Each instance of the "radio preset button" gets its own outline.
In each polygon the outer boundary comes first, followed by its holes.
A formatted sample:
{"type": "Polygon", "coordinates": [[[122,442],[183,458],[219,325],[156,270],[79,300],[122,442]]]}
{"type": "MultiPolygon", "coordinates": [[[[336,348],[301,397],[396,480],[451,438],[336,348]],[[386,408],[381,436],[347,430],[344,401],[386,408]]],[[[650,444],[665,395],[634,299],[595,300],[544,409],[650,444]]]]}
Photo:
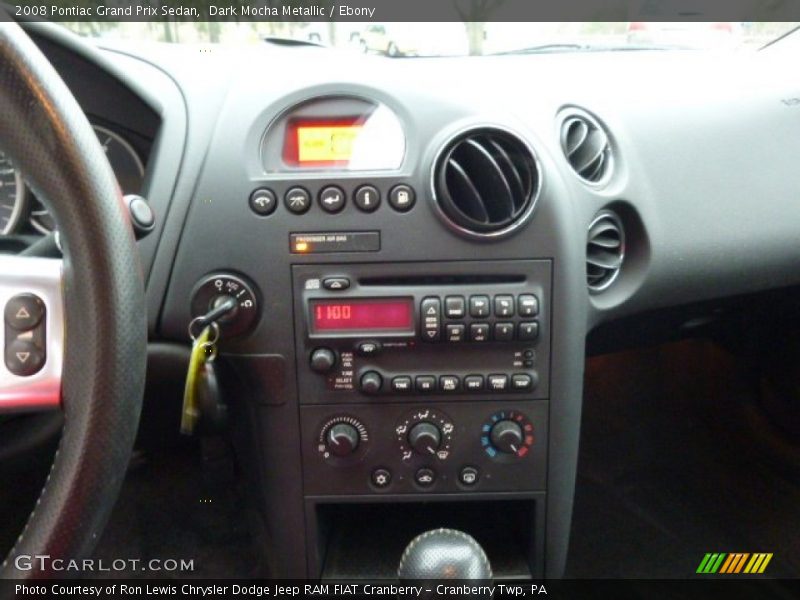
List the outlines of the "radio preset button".
{"type": "Polygon", "coordinates": [[[484,377],[481,375],[469,375],[464,378],[464,386],[465,390],[471,392],[476,392],[484,390],[484,377]]]}
{"type": "Polygon", "coordinates": [[[421,304],[422,326],[422,331],[421,333],[423,340],[430,342],[440,341],[441,332],[441,299],[434,297],[429,297],[422,300],[421,304]]]}
{"type": "Polygon", "coordinates": [[[484,342],[488,340],[489,336],[489,323],[474,323],[470,325],[470,337],[471,341],[476,342],[484,342]]]}
{"type": "Polygon", "coordinates": [[[367,394],[376,394],[380,392],[383,384],[383,380],[380,374],[375,371],[368,371],[361,377],[360,384],[361,391],[367,394]]]}
{"type": "Polygon", "coordinates": [[[470,316],[477,318],[489,316],[490,310],[489,297],[485,295],[478,296],[471,296],[469,299],[469,306],[470,316]]]}
{"type": "Polygon", "coordinates": [[[539,334],[539,323],[535,321],[531,322],[523,322],[519,324],[519,329],[518,336],[519,340],[526,341],[532,341],[537,339],[539,334]]]}
{"type": "Polygon", "coordinates": [[[350,287],[350,279],[343,277],[331,277],[323,280],[323,287],[328,290],[333,291],[339,291],[347,289],[350,287]]]}
{"type": "Polygon", "coordinates": [[[460,386],[460,381],[459,377],[450,375],[441,376],[439,380],[439,387],[440,391],[450,393],[458,391],[460,386]]]}
{"type": "Polygon", "coordinates": [[[501,317],[509,317],[514,315],[514,300],[513,296],[507,295],[499,295],[494,297],[494,311],[496,316],[501,317]]]}
{"type": "Polygon", "coordinates": [[[525,294],[518,297],[517,315],[525,317],[538,315],[539,309],[538,299],[535,295],[525,294]]]}
{"type": "Polygon", "coordinates": [[[462,296],[449,296],[445,298],[445,316],[450,319],[461,319],[466,315],[465,302],[465,298],[462,296]]]}
{"type": "Polygon", "coordinates": [[[379,354],[382,348],[381,344],[378,342],[360,342],[357,347],[357,352],[360,356],[367,357],[375,356],[379,354]]]}
{"type": "Polygon", "coordinates": [[[465,324],[446,324],[446,338],[448,342],[455,343],[464,341],[465,331],[465,324]]]}
{"type": "Polygon", "coordinates": [[[304,188],[294,187],[287,191],[284,197],[284,204],[289,211],[296,214],[302,214],[308,211],[311,205],[311,196],[304,188]]]}
{"type": "Polygon", "coordinates": [[[494,333],[495,341],[499,341],[501,342],[508,341],[512,341],[514,337],[514,324],[507,322],[504,322],[495,324],[494,333]]]}
{"type": "Polygon", "coordinates": [[[423,393],[430,393],[435,391],[436,387],[436,378],[433,376],[427,376],[417,376],[415,380],[416,390],[423,393]]]}
{"type": "Polygon", "coordinates": [[[393,391],[401,393],[409,393],[412,389],[412,381],[411,377],[407,376],[399,376],[393,378],[391,382],[391,387],[393,391]]]}
{"type": "Polygon", "coordinates": [[[354,203],[359,209],[365,212],[374,212],[379,207],[381,200],[380,192],[373,185],[363,185],[356,190],[354,197],[354,203]]]}
{"type": "Polygon", "coordinates": [[[509,379],[508,375],[502,374],[494,374],[488,376],[488,386],[489,390],[496,392],[502,392],[507,391],[508,387],[509,379]]]}

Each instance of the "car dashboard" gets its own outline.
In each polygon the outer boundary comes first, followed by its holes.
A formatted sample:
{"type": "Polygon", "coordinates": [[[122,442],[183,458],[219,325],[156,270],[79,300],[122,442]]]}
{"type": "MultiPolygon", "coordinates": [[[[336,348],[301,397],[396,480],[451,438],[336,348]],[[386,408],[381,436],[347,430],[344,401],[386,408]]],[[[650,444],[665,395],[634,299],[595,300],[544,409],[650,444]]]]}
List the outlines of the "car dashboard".
{"type": "MultiPolygon", "coordinates": [[[[587,333],[630,315],[706,300],[744,295],[800,283],[798,131],[800,86],[791,59],[776,50],[720,55],[677,51],[599,52],[496,57],[387,59],[314,48],[91,45],[56,28],[29,24],[29,32],[71,88],[108,150],[124,192],[146,197],[156,217],[156,229],[139,243],[146,279],[152,365],[188,351],[190,323],[225,299],[234,298],[237,307],[220,322],[220,361],[234,445],[245,469],[248,496],[268,533],[261,541],[280,577],[343,578],[392,576],[386,556],[406,543],[409,531],[452,523],[482,539],[500,578],[561,576],[567,554],[578,451],[587,333]]],[[[51,228],[30,194],[26,216],[7,237],[24,246],[51,228]]]]}

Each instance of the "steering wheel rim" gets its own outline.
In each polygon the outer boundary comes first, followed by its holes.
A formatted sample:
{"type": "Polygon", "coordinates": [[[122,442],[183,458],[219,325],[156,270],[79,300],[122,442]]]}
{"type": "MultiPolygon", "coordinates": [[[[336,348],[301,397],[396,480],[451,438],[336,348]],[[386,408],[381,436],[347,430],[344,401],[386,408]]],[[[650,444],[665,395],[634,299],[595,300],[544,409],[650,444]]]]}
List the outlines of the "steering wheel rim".
{"type": "Polygon", "coordinates": [[[89,556],[98,540],[122,485],[138,426],[145,377],[147,332],[143,275],[131,228],[113,172],[82,110],[50,64],[17,24],[0,22],[0,141],[35,193],[46,202],[59,228],[64,255],[62,274],[65,336],[61,391],[64,426],[51,471],[28,522],[0,568],[0,576],[25,579],[64,576],[52,568],[52,559],[80,559],[89,556]],[[50,560],[30,570],[17,558],[49,555],[50,560]]]}

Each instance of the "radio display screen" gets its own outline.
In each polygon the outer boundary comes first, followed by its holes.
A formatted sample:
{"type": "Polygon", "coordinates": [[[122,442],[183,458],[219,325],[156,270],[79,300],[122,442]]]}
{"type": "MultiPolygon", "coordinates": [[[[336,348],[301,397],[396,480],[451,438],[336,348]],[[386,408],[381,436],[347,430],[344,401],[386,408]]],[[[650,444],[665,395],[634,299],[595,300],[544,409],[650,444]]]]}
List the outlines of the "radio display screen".
{"type": "Polygon", "coordinates": [[[384,298],[379,299],[329,300],[311,300],[311,328],[313,333],[326,332],[354,332],[367,333],[390,332],[413,332],[413,298],[384,298]]]}

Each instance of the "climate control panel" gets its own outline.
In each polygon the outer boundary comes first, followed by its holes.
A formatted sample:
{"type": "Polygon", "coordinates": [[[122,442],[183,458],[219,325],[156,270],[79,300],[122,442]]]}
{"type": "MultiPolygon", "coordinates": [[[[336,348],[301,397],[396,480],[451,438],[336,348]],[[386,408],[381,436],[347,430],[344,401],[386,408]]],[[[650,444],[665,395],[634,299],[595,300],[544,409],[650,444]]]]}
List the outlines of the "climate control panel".
{"type": "Polygon", "coordinates": [[[334,414],[325,406],[301,406],[302,441],[304,446],[304,487],[307,495],[341,495],[524,491],[542,491],[546,485],[547,431],[547,402],[533,401],[508,404],[499,401],[458,403],[457,408],[447,404],[427,404],[411,407],[400,403],[346,406],[334,414]]]}

